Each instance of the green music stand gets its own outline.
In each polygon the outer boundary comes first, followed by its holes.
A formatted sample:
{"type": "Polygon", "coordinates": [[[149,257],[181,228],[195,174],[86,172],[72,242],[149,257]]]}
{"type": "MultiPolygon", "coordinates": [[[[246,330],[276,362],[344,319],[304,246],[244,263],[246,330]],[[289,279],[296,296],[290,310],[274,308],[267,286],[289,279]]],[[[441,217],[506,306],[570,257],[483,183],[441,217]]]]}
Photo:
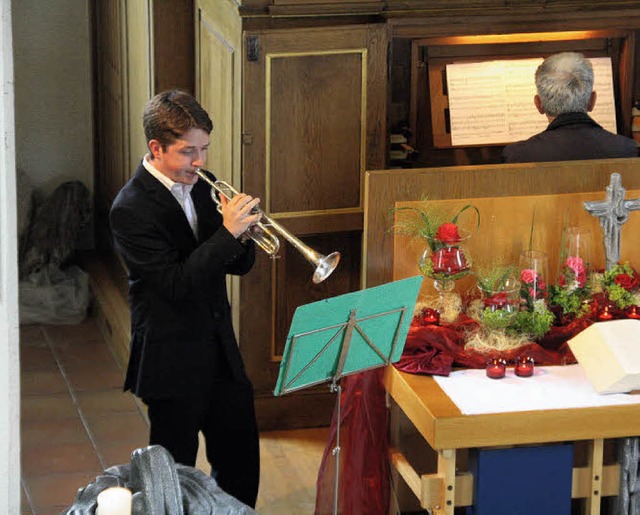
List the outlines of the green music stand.
{"type": "Polygon", "coordinates": [[[280,395],[327,382],[331,391],[337,394],[336,404],[337,416],[336,446],[333,451],[335,459],[334,513],[337,513],[339,476],[341,388],[339,382],[343,376],[387,365],[400,360],[423,276],[409,278],[301,306],[296,309],[289,331],[274,395],[280,395]]]}

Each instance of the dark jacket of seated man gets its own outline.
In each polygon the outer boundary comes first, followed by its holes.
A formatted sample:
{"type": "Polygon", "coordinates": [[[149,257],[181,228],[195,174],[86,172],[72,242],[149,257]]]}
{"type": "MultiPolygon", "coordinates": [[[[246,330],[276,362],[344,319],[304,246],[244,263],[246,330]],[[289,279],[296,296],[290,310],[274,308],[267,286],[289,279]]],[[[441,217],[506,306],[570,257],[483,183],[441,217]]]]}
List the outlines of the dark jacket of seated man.
{"type": "Polygon", "coordinates": [[[546,130],[533,136],[527,140],[514,143],[505,147],[502,153],[502,160],[507,163],[577,160],[638,157],[638,150],[634,140],[621,135],[614,134],[604,129],[593,120],[588,114],[580,112],[564,113],[559,115],[551,121],[546,130]]]}
{"type": "Polygon", "coordinates": [[[503,161],[508,163],[525,162],[535,162],[637,157],[638,151],[634,140],[605,130],[587,114],[592,111],[595,105],[597,94],[594,90],[594,71],[591,61],[582,54],[574,52],[564,52],[548,56],[535,71],[535,84],[537,93],[534,97],[534,104],[539,113],[546,116],[549,124],[546,130],[526,140],[508,145],[503,149],[502,156],[503,161]]]}

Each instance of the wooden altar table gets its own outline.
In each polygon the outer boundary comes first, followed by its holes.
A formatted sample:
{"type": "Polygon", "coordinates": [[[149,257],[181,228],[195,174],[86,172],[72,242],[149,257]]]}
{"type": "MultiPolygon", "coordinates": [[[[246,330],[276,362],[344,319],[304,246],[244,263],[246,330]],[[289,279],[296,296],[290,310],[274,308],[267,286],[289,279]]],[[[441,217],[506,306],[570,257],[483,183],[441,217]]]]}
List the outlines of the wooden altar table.
{"type": "Polygon", "coordinates": [[[617,464],[603,465],[604,439],[634,436],[640,435],[640,404],[554,410],[523,411],[472,415],[464,415],[432,377],[408,374],[389,366],[385,375],[385,387],[398,406],[437,455],[437,473],[421,475],[416,472],[402,453],[396,449],[391,450],[391,461],[425,508],[431,510],[433,514],[453,514],[455,507],[473,505],[474,478],[468,473],[456,474],[456,449],[514,446],[584,440],[589,442],[590,453],[589,466],[572,469],[572,498],[587,498],[586,513],[599,514],[601,496],[617,495],[620,469],[617,464]]]}
{"type": "MultiPolygon", "coordinates": [[[[535,219],[535,246],[549,254],[549,273],[556,274],[563,228],[566,224],[582,226],[593,234],[592,264],[604,267],[604,258],[598,221],[583,210],[583,201],[603,199],[612,172],[620,173],[628,198],[640,198],[640,158],[623,159],[370,171],[365,176],[365,228],[363,238],[363,289],[418,274],[417,262],[426,244],[393,233],[392,210],[417,204],[426,197],[437,209],[454,214],[467,204],[473,204],[481,213],[480,229],[466,244],[474,263],[490,263],[497,256],[516,264],[520,251],[529,244],[532,226],[535,219]]],[[[391,461],[421,502],[435,514],[454,514],[454,506],[472,506],[474,478],[468,473],[456,474],[456,450],[582,441],[589,443],[588,466],[573,468],[571,486],[572,498],[586,498],[587,513],[599,514],[601,496],[617,495],[620,472],[617,464],[603,464],[605,440],[640,435],[640,407],[622,406],[464,416],[431,377],[405,374],[390,366],[386,374],[386,389],[406,416],[390,431],[398,435],[412,422],[429,446],[438,453],[436,474],[419,475],[399,451],[392,452],[391,461]]],[[[637,267],[640,242],[635,236],[640,226],[640,216],[632,216],[623,228],[621,261],[628,261],[637,267]]],[[[409,456],[423,455],[412,440],[403,444],[409,456]]],[[[474,286],[468,276],[455,285],[462,291],[474,286]]],[[[423,296],[433,295],[433,280],[423,282],[423,296]]],[[[475,219],[466,222],[473,228],[475,219]]]]}

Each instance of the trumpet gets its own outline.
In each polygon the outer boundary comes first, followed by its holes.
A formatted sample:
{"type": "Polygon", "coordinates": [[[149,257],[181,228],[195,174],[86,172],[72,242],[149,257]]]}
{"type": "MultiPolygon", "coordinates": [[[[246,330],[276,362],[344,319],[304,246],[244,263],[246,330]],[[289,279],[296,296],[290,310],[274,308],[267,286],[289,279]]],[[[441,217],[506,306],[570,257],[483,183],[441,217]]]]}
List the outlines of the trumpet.
{"type": "MultiPolygon", "coordinates": [[[[272,258],[277,258],[280,248],[280,240],[274,233],[276,232],[298,250],[315,269],[312,279],[315,284],[322,282],[332,273],[339,263],[341,254],[335,251],[328,255],[321,254],[306,245],[277,222],[268,216],[260,208],[255,207],[253,212],[261,216],[260,220],[254,225],[258,227],[258,231],[251,230],[253,226],[247,230],[246,234],[251,239],[272,258]]],[[[211,198],[217,205],[217,210],[222,213],[222,205],[217,195],[221,195],[230,200],[239,193],[233,186],[222,180],[211,180],[202,169],[196,169],[195,173],[212,187],[211,198]]]]}

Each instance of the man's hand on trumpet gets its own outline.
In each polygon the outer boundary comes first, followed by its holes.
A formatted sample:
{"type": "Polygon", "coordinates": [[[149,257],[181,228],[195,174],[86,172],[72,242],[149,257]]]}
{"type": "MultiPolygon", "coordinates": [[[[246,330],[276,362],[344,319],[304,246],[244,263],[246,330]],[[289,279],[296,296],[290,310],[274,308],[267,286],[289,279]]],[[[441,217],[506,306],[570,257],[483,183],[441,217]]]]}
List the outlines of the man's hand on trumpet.
{"type": "Polygon", "coordinates": [[[262,218],[262,213],[254,213],[253,210],[258,206],[260,199],[243,193],[239,193],[230,200],[220,193],[219,197],[221,205],[221,211],[223,218],[223,224],[233,236],[242,240],[247,239],[249,236],[243,236],[251,226],[255,225],[262,218]]]}

